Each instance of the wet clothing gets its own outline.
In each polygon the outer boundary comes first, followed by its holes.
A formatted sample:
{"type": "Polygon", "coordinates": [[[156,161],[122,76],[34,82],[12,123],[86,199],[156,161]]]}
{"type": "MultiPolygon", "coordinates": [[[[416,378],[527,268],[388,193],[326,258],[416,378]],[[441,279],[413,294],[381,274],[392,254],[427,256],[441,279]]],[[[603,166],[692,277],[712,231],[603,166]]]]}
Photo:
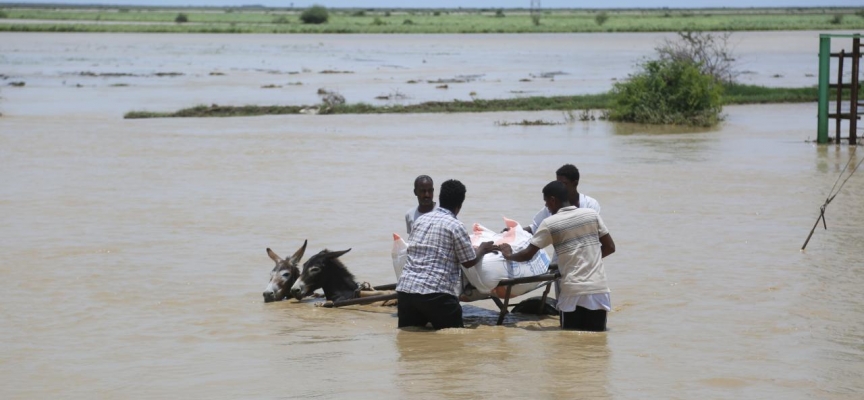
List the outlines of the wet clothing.
{"type": "Polygon", "coordinates": [[[431,322],[433,329],[456,328],[463,328],[462,309],[457,297],[444,293],[421,294],[397,292],[398,308],[398,328],[413,326],[424,327],[431,322]]]}
{"type": "Polygon", "coordinates": [[[562,329],[567,330],[591,331],[598,332],[602,332],[606,330],[607,310],[592,310],[582,307],[576,307],[574,311],[568,312],[561,312],[560,319],[560,325],[562,329]]]}

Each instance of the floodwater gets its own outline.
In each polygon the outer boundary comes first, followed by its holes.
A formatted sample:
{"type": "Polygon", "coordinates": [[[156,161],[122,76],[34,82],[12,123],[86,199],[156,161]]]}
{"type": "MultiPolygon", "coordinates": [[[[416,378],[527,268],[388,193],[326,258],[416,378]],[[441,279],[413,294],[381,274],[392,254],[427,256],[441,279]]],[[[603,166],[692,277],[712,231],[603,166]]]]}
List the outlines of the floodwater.
{"type": "MultiPolygon", "coordinates": [[[[664,35],[622,35],[264,36],[0,34],[0,74],[27,86],[0,88],[0,369],[2,398],[92,397],[291,398],[711,398],[858,399],[864,392],[864,205],[864,176],[853,175],[827,209],[827,231],[819,227],[804,253],[799,251],[836,179],[851,158],[857,163],[864,155],[849,146],[814,146],[816,104],[726,107],[727,119],[718,129],[660,129],[596,121],[541,127],[498,126],[495,122],[528,119],[564,120],[556,112],[398,115],[280,116],[237,118],[122,120],[122,113],[134,109],[166,111],[197,104],[302,104],[316,101],[318,86],[341,91],[349,101],[368,101],[395,88],[420,101],[468,96],[507,97],[512,90],[535,90],[542,95],[604,91],[664,35]],[[568,161],[582,170],[581,190],[596,198],[619,251],[605,260],[614,304],[606,333],[561,332],[553,320],[511,316],[498,328],[492,302],[465,303],[467,329],[424,332],[396,330],[395,309],[368,307],[332,310],[292,301],[264,304],[261,296],[272,266],[265,247],[287,257],[308,238],[310,251],[353,249],[342,258],[360,281],[391,283],[390,234],[404,232],[403,214],[415,201],[410,189],[415,175],[462,179],[469,191],[459,219],[498,228],[502,215],[526,222],[542,205],[541,188],[568,161]],[[404,84],[408,79],[431,80],[481,74],[482,78],[436,90],[433,84],[404,84]],[[569,74],[524,83],[518,80],[556,70],[569,74]],[[261,90],[261,85],[303,81],[303,85],[261,90]],[[80,72],[135,74],[107,77],[80,76],[80,72]],[[354,74],[318,74],[325,69],[352,70],[354,74]],[[176,77],[154,76],[159,72],[183,73],[176,77]]],[[[816,34],[811,32],[737,33],[747,79],[786,86],[805,85],[804,73],[815,73],[816,34]]]]}

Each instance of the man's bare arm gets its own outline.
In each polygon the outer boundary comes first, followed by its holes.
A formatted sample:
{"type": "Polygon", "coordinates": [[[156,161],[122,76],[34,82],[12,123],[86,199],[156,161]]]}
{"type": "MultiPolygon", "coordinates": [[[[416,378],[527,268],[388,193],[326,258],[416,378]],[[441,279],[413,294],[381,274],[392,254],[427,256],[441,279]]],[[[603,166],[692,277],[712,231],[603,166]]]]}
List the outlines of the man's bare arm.
{"type": "Polygon", "coordinates": [[[481,260],[484,255],[490,252],[495,250],[492,241],[487,241],[489,242],[484,242],[480,244],[475,252],[475,259],[462,263],[461,265],[466,268],[470,268],[477,264],[481,260]]]}
{"type": "Polygon", "coordinates": [[[615,244],[610,234],[607,234],[599,238],[601,245],[601,254],[603,258],[615,252],[615,244]]]}
{"type": "Polygon", "coordinates": [[[510,245],[505,243],[499,246],[499,250],[501,251],[502,255],[505,259],[513,261],[522,262],[531,260],[534,256],[540,249],[532,244],[529,244],[526,248],[519,252],[514,254],[510,245]]]}

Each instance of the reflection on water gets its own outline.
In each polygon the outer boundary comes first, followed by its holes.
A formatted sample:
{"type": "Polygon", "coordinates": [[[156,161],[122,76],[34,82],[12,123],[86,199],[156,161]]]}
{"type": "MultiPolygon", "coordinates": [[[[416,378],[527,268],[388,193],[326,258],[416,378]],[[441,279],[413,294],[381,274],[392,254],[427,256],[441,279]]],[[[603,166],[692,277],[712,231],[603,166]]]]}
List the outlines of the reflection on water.
{"type": "MultiPolygon", "coordinates": [[[[108,41],[117,63],[98,63],[108,69],[170,70],[184,66],[180,56],[148,58],[148,49],[202,46],[199,35],[1,35],[29,41],[0,41],[14,74],[33,76],[33,86],[3,92],[0,126],[0,316],[2,398],[91,397],[321,398],[468,397],[575,398],[858,398],[864,389],[864,296],[864,243],[861,239],[864,187],[859,170],[828,207],[828,230],[818,229],[805,252],[799,250],[835,180],[857,148],[806,144],[815,127],[814,104],[727,107],[728,120],[715,130],[662,131],[597,121],[544,127],[500,127],[496,120],[560,119],[559,112],[402,115],[306,116],[122,121],[118,113],[144,105],[167,107],[236,94],[209,75],[180,77],[176,81],[145,79],[129,88],[60,88],[58,74],[92,67],[90,57],[106,58],[91,41],[108,41]],[[606,334],[559,332],[556,319],[510,315],[502,328],[495,325],[497,310],[489,300],[465,304],[467,329],[427,332],[397,331],[395,309],[368,307],[326,309],[292,301],[264,304],[260,296],[273,265],[264,250],[269,247],[287,253],[308,238],[310,255],[324,248],[353,250],[340,258],[359,280],[380,284],[394,282],[389,253],[393,232],[404,234],[403,214],[415,201],[410,186],[418,174],[463,180],[469,190],[459,220],[498,227],[502,215],[526,222],[542,205],[541,189],[563,163],[575,163],[581,170],[580,190],[597,199],[619,250],[606,260],[614,310],[606,334]],[[31,44],[34,52],[5,52],[31,44]],[[82,46],[84,55],[62,50],[82,46]]],[[[520,36],[508,47],[504,36],[436,37],[433,50],[412,49],[409,59],[451,54],[456,61],[488,40],[487,54],[468,62],[503,75],[529,73],[499,62],[533,35],[520,36]]],[[[382,60],[393,65],[384,38],[360,57],[346,50],[364,38],[291,36],[300,50],[319,55],[308,66],[325,68],[331,56],[382,60]]],[[[252,54],[280,37],[245,35],[225,39],[234,43],[188,67],[208,71],[220,63],[255,63],[252,54]]],[[[361,97],[377,94],[376,71],[358,71],[335,80],[361,97]]],[[[491,72],[472,83],[513,90],[508,81],[490,83],[491,72]]],[[[261,77],[235,71],[230,81],[242,86],[261,77]]],[[[260,100],[257,90],[238,89],[236,101],[260,100]]],[[[416,37],[389,36],[396,53],[416,37]]],[[[610,35],[611,45],[624,46],[629,36],[610,35]]],[[[297,99],[285,92],[268,99],[297,99]]]]}

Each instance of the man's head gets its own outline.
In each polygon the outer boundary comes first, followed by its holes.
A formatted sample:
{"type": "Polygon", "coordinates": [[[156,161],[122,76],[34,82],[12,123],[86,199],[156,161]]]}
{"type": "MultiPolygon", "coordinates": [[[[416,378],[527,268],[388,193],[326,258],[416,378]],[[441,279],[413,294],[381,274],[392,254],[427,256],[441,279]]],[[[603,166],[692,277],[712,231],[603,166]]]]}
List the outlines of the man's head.
{"type": "Polygon", "coordinates": [[[554,215],[562,208],[570,205],[568,198],[568,192],[566,186],[559,181],[552,181],[545,186],[542,191],[545,204],[550,213],[554,215]]]}
{"type": "Polygon", "coordinates": [[[419,175],[414,182],[414,193],[418,200],[418,205],[422,208],[431,208],[434,204],[434,187],[432,178],[427,175],[419,175]]]}
{"type": "Polygon", "coordinates": [[[565,164],[556,171],[556,180],[564,184],[569,191],[575,191],[576,187],[578,186],[580,175],[578,168],[571,164],[565,164]]]}
{"type": "Polygon", "coordinates": [[[456,215],[458,214],[464,201],[466,192],[466,187],[458,180],[451,179],[444,182],[441,186],[439,197],[439,206],[449,210],[456,215]]]}

